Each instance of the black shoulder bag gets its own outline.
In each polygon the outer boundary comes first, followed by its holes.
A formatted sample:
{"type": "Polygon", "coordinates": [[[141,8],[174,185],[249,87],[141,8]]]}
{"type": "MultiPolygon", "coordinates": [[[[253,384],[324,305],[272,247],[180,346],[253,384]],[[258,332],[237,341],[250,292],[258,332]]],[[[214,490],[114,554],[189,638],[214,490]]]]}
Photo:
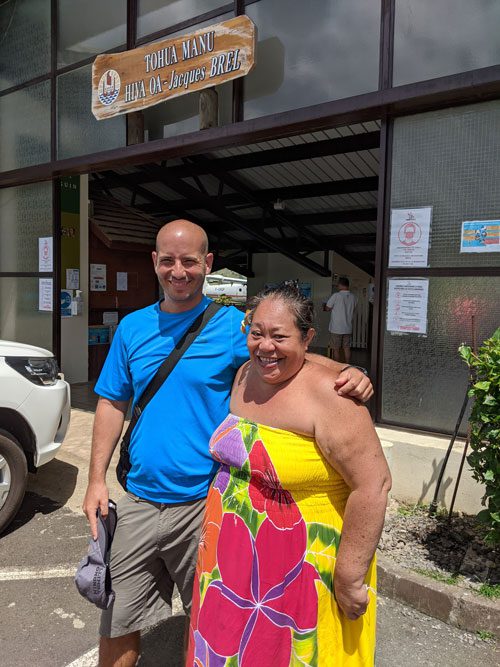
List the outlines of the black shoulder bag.
{"type": "Polygon", "coordinates": [[[127,476],[131,467],[129,455],[129,445],[132,433],[144,409],[166,379],[187,349],[222,305],[211,302],[203,312],[199,314],[162,364],[135,405],[129,425],[120,443],[120,455],[116,470],[117,478],[122,487],[127,491],[127,476]]]}

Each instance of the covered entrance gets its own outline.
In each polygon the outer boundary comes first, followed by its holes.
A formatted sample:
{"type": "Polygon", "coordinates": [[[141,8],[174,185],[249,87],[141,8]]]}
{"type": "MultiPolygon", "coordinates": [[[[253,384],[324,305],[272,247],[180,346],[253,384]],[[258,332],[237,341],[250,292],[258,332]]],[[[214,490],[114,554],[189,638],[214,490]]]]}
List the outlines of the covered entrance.
{"type": "MultiPolygon", "coordinates": [[[[266,284],[287,279],[296,279],[315,302],[318,330],[315,345],[318,352],[328,354],[328,316],[322,309],[340,276],[347,276],[358,299],[353,332],[353,362],[369,366],[377,219],[380,122],[371,121],[235,147],[231,147],[139,166],[118,166],[92,173],[89,178],[90,264],[104,262],[108,268],[106,293],[89,292],[89,326],[102,325],[103,312],[117,311],[119,319],[132,309],[144,306],[156,298],[156,287],[149,257],[156,229],[170,220],[183,216],[202,226],[207,232],[215,260],[213,272],[226,268],[248,277],[248,294],[253,294],[266,284]],[[131,279],[127,292],[118,289],[115,274],[129,272],[131,279]]],[[[94,378],[108,345],[105,339],[101,344],[90,348],[90,379],[94,378]]]]}

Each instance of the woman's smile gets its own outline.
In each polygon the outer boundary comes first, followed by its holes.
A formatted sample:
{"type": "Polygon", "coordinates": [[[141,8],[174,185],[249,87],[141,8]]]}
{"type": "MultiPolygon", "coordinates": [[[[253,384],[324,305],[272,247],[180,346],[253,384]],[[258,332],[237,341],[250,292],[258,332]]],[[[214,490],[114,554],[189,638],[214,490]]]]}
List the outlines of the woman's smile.
{"type": "Polygon", "coordinates": [[[270,357],[262,355],[256,354],[256,358],[259,364],[264,367],[275,367],[279,364],[277,363],[282,360],[275,357],[270,357]]]}

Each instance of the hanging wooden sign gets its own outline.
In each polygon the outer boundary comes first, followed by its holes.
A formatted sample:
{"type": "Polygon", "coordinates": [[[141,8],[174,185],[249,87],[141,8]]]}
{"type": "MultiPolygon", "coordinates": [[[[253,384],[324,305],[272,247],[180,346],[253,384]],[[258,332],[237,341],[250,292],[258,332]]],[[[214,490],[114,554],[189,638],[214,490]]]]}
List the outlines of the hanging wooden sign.
{"type": "Polygon", "coordinates": [[[97,56],[93,65],[92,90],[92,112],[98,120],[143,109],[175,97],[216,85],[244,76],[250,72],[255,62],[256,27],[247,16],[239,16],[224,22],[206,27],[190,34],[155,42],[143,47],[117,54],[106,54],[97,56]]]}

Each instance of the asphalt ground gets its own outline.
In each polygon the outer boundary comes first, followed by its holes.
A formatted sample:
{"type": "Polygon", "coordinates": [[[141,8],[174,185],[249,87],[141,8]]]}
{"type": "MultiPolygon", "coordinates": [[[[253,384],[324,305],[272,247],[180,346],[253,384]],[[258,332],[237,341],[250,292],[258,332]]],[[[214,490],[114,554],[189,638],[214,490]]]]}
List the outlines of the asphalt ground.
{"type": "MultiPolygon", "coordinates": [[[[37,475],[30,475],[29,489],[19,515],[0,539],[0,663],[3,667],[92,667],[97,664],[97,632],[99,611],[80,596],[73,583],[74,570],[87,548],[88,534],[86,521],[80,509],[86,482],[92,414],[73,410],[71,429],[57,459],[40,469],[37,475]]],[[[474,665],[497,667],[500,663],[500,655],[494,642],[482,640],[476,635],[458,630],[382,596],[379,600],[377,667],[410,667],[417,666],[456,667],[474,665]]],[[[142,667],[180,667],[184,620],[178,600],[174,608],[178,613],[172,618],[146,633],[143,642],[142,667]]],[[[110,472],[112,495],[118,496],[118,488],[110,472]]]]}

